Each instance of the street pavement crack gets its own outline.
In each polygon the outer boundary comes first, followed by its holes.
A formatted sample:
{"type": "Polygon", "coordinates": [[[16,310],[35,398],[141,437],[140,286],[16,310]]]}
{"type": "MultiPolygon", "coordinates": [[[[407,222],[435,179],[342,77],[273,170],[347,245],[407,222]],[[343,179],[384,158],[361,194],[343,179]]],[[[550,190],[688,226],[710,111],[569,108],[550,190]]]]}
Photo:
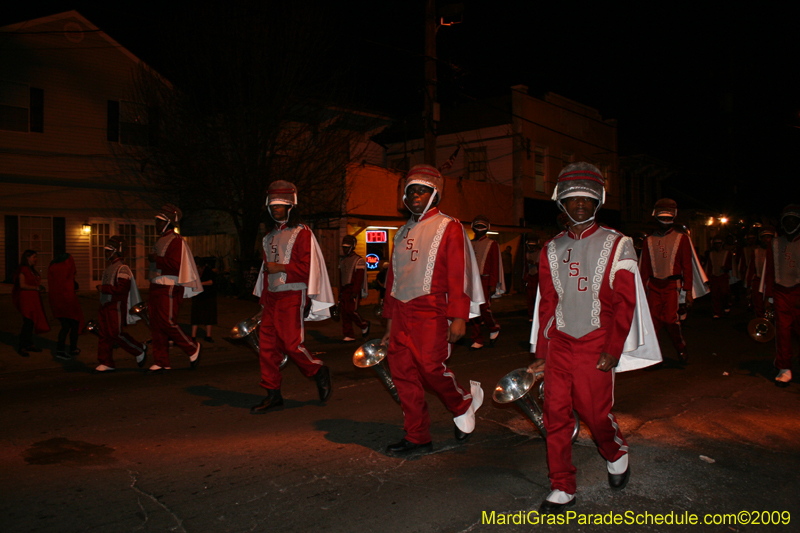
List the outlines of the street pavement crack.
{"type": "MultiPolygon", "coordinates": [[[[182,524],[182,520],[171,510],[154,496],[143,491],[135,486],[138,480],[137,476],[139,474],[128,469],[128,472],[132,480],[130,487],[139,494],[151,500],[168,513],[176,521],[177,525],[169,530],[173,531],[178,531],[183,533],[187,533],[182,524]]],[[[137,499],[140,507],[145,512],[145,519],[141,527],[142,530],[149,519],[149,516],[142,505],[140,500],[137,499]]]]}

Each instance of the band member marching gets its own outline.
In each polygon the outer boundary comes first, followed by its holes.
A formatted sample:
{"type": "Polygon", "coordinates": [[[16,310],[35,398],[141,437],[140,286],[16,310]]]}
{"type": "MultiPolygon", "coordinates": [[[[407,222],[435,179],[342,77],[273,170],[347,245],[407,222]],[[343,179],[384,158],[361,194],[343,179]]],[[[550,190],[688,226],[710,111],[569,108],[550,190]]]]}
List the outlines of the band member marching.
{"type": "Polygon", "coordinates": [[[152,338],[153,364],[148,370],[147,374],[158,374],[171,369],[169,357],[169,341],[171,340],[189,356],[190,368],[194,370],[199,365],[201,346],[184,333],[176,321],[183,298],[190,298],[203,290],[191,250],[183,238],[174,231],[182,215],[181,209],[171,204],[165,204],[155,218],[156,229],[160,236],[148,257],[150,264],[150,286],[148,303],[152,338]]]}
{"type": "Polygon", "coordinates": [[[541,505],[538,512],[558,514],[575,504],[576,471],[571,459],[571,435],[574,427],[573,408],[588,426],[607,465],[610,489],[622,490],[629,480],[628,446],[611,411],[613,404],[614,373],[643,367],[657,363],[661,358],[640,279],[632,240],[613,230],[598,225],[594,217],[605,200],[604,179],[597,167],[578,161],[567,166],[560,172],[553,198],[570,219],[570,228],[546,243],[541,253],[540,264],[549,266],[540,269],[539,294],[531,336],[532,350],[537,358],[528,371],[535,374],[543,371],[546,388],[543,413],[547,436],[547,454],[551,491],[541,505]]]}
{"type": "Polygon", "coordinates": [[[444,180],[437,169],[429,165],[417,165],[408,172],[405,180],[403,200],[412,217],[395,235],[391,263],[387,276],[387,288],[383,316],[388,319],[387,331],[382,340],[388,347],[387,359],[403,410],[405,437],[398,442],[387,447],[388,454],[401,456],[432,451],[430,421],[425,395],[425,387],[435,392],[454,417],[456,439],[463,441],[475,430],[475,413],[483,402],[483,392],[478,382],[472,381],[470,389],[462,387],[446,364],[452,347],[466,332],[466,321],[479,314],[479,305],[484,303],[478,267],[466,233],[458,221],[441,213],[436,206],[441,199],[444,180]]]}
{"type": "Polygon", "coordinates": [[[685,291],[685,306],[690,309],[694,298],[706,293],[697,294],[697,290],[705,291],[704,287],[694,289],[695,272],[702,267],[695,265],[693,250],[689,236],[676,230],[673,226],[677,211],[677,204],[673,200],[665,198],[657,201],[652,214],[655,218],[658,228],[643,242],[641,257],[639,261],[641,277],[647,292],[647,299],[656,334],[662,327],[666,327],[681,362],[688,362],[688,353],[681,329],[679,311],[681,291],[685,291]]]}
{"type": "Polygon", "coordinates": [[[787,386],[792,381],[791,362],[793,354],[792,334],[800,336],[800,204],[790,204],[783,209],[780,222],[783,233],[772,240],[771,248],[767,255],[762,283],[763,291],[766,297],[771,299],[775,310],[776,350],[775,367],[779,370],[775,380],[778,386],[787,386]]]}
{"type": "Polygon", "coordinates": [[[368,296],[368,291],[366,271],[366,263],[363,257],[355,253],[356,238],[351,235],[345,235],[342,241],[343,257],[340,262],[340,288],[339,297],[340,313],[344,338],[343,342],[351,342],[355,340],[355,335],[353,327],[354,322],[359,329],[365,338],[369,333],[371,323],[363,319],[358,312],[360,300],[368,296]]]}
{"type": "Polygon", "coordinates": [[[129,314],[128,309],[141,301],[137,285],[130,268],[125,264],[123,254],[123,240],[121,236],[115,235],[109,238],[104,248],[106,259],[109,263],[104,272],[101,284],[96,288],[100,294],[100,307],[98,315],[98,329],[99,337],[97,357],[100,364],[94,369],[92,373],[105,373],[115,371],[113,349],[115,344],[135,357],[138,367],[145,365],[147,345],[139,342],[123,330],[126,325],[134,323],[140,319],[129,314]]]}
{"type": "Polygon", "coordinates": [[[260,386],[267,390],[267,395],[261,403],[251,408],[251,414],[264,414],[270,409],[282,406],[280,363],[285,353],[294,362],[305,376],[315,380],[320,401],[327,401],[332,391],[329,368],[309,352],[304,345],[304,320],[313,321],[323,320],[330,317],[329,308],[335,304],[323,255],[312,231],[299,221],[297,189],[291,182],[279,180],[269,186],[266,205],[275,226],[263,239],[264,260],[254,293],[260,299],[263,309],[259,338],[259,355],[261,374],[260,386]]]}
{"type": "Polygon", "coordinates": [[[719,236],[714,236],[711,242],[712,248],[706,252],[706,271],[708,275],[711,293],[713,313],[713,318],[717,319],[724,314],[727,315],[730,311],[730,306],[729,302],[731,273],[733,266],[732,260],[733,256],[732,252],[723,248],[724,240],[719,236]]]}
{"type": "Polygon", "coordinates": [[[765,317],[764,296],[761,286],[761,283],[767,256],[771,251],[771,244],[776,232],[773,226],[766,225],[758,228],[758,245],[753,249],[746,274],[746,279],[747,285],[750,289],[751,303],[753,310],[757,317],[765,317]]]}
{"type": "Polygon", "coordinates": [[[474,233],[474,237],[471,242],[481,277],[481,282],[485,303],[480,306],[480,316],[470,320],[470,325],[472,342],[471,349],[482,349],[484,344],[481,328],[481,324],[485,324],[489,331],[490,344],[494,345],[501,329],[494,317],[491,310],[491,297],[503,295],[506,291],[503,266],[498,243],[487,236],[490,226],[490,220],[485,215],[477,215],[472,223],[472,229],[474,233]]]}

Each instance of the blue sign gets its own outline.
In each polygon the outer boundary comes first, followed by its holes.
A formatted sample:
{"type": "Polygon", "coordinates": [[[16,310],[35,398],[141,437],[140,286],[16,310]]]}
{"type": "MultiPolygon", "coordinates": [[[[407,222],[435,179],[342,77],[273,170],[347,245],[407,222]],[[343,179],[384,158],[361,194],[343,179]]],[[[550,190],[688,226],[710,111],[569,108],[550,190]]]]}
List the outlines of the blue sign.
{"type": "Polygon", "coordinates": [[[371,270],[375,270],[379,268],[380,264],[380,258],[377,254],[371,253],[366,255],[365,260],[367,269],[371,270]]]}

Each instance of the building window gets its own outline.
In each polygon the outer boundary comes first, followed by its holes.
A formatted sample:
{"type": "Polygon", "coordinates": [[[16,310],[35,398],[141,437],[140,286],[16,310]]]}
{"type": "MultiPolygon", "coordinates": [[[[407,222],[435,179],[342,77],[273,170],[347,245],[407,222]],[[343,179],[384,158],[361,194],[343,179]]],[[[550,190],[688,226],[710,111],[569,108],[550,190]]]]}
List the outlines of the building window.
{"type": "Polygon", "coordinates": [[[107,141],[130,145],[147,146],[150,142],[150,130],[147,109],[146,105],[125,101],[108,101],[107,114],[107,141]]]}
{"type": "Polygon", "coordinates": [[[486,147],[478,147],[476,148],[467,148],[465,151],[466,163],[466,175],[467,179],[479,181],[486,181],[487,177],[487,152],[486,147]]]}
{"type": "Polygon", "coordinates": [[[104,247],[110,236],[110,224],[106,223],[92,223],[91,238],[90,240],[92,264],[92,281],[102,281],[103,274],[106,266],[105,252],[104,247]]]}
{"type": "Polygon", "coordinates": [[[118,234],[123,237],[124,241],[123,246],[123,252],[126,263],[131,269],[135,280],[138,279],[137,272],[138,259],[137,254],[137,228],[135,224],[118,224],[118,234]]]}
{"type": "Polygon", "coordinates": [[[535,155],[535,188],[536,192],[545,193],[546,167],[546,156],[547,148],[542,146],[536,146],[534,151],[535,155]]]}
{"type": "MultiPolygon", "coordinates": [[[[19,216],[19,246],[20,254],[28,249],[36,251],[38,256],[38,262],[37,269],[41,272],[45,272],[53,258],[53,242],[52,217],[30,216],[19,216]]],[[[46,279],[46,274],[42,277],[46,279]]]]}
{"type": "Polygon", "coordinates": [[[9,131],[28,132],[43,132],[43,90],[19,83],[0,81],[0,129],[9,131]]]}

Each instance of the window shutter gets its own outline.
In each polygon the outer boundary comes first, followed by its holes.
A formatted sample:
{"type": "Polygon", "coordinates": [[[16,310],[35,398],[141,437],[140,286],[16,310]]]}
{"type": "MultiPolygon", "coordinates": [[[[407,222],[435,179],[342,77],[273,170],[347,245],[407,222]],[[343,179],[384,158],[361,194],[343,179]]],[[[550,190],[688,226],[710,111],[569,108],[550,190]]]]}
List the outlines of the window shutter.
{"type": "Polygon", "coordinates": [[[64,217],[53,217],[53,252],[54,254],[66,253],[66,225],[64,217]]]}
{"type": "Polygon", "coordinates": [[[8,283],[12,283],[14,274],[20,262],[18,218],[16,215],[5,215],[5,258],[6,274],[4,282],[8,283]]]}

